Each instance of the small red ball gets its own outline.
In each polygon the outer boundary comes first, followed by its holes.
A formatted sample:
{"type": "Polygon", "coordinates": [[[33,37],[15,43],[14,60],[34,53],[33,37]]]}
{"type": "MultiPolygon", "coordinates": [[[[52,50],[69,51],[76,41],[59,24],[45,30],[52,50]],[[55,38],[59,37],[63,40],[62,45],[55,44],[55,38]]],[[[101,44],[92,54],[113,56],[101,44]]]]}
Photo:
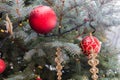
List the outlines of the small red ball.
{"type": "Polygon", "coordinates": [[[6,64],[5,64],[4,60],[0,59],[0,74],[3,73],[6,68],[6,64]]]}
{"type": "Polygon", "coordinates": [[[46,34],[53,30],[55,27],[57,22],[57,18],[55,13],[53,9],[47,6],[41,6],[43,5],[39,6],[38,6],[33,9],[30,14],[29,19],[29,23],[32,29],[38,33],[42,34],[46,34]]]}
{"type": "Polygon", "coordinates": [[[43,80],[39,77],[37,77],[36,80],[43,80]]]}
{"type": "Polygon", "coordinates": [[[87,36],[82,39],[84,40],[82,40],[80,45],[85,55],[89,55],[91,52],[92,49],[94,52],[95,53],[99,53],[101,46],[100,41],[95,37],[91,35],[89,36],[87,36]]]}

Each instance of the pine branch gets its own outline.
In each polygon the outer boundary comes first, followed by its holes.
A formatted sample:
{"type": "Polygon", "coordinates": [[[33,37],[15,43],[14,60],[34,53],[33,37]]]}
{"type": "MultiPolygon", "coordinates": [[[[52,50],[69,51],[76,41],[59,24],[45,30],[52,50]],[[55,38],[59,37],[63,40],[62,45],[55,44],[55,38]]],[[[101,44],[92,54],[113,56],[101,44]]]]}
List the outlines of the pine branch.
{"type": "MultiPolygon", "coordinates": [[[[17,28],[20,21],[25,20],[23,18],[19,18],[19,20],[18,20],[13,23],[11,22],[8,16],[8,14],[6,14],[6,22],[7,24],[6,25],[7,31],[4,32],[5,35],[6,33],[6,37],[1,41],[0,42],[0,48],[2,48],[4,44],[7,40],[8,39],[10,38],[10,35],[7,33],[5,32],[9,32],[11,34],[13,34],[13,30],[17,28]],[[13,26],[14,26],[14,27],[13,28],[13,26]]],[[[3,26],[5,25],[0,25],[3,26]]]]}
{"type": "Polygon", "coordinates": [[[2,47],[9,37],[8,35],[7,37],[5,37],[3,41],[0,41],[0,48],[2,48],[2,47]]]}
{"type": "Polygon", "coordinates": [[[101,5],[107,4],[108,3],[114,0],[100,0],[101,5]]]}
{"type": "Polygon", "coordinates": [[[39,35],[41,37],[48,37],[57,36],[61,36],[72,31],[77,29],[83,26],[84,25],[85,25],[86,22],[81,23],[83,24],[78,25],[77,26],[65,31],[61,33],[55,34],[48,34],[43,36],[39,35]]]}
{"type": "Polygon", "coordinates": [[[65,13],[64,16],[66,14],[72,10],[79,6],[78,4],[74,4],[76,5],[72,6],[69,8],[63,11],[65,12],[62,13],[65,13]],[[66,12],[67,12],[67,13],[66,13],[66,12]]]}
{"type": "Polygon", "coordinates": [[[63,18],[64,14],[63,16],[63,11],[65,0],[61,0],[62,3],[61,8],[59,20],[59,26],[58,30],[59,34],[61,33],[62,23],[63,18]]]}
{"type": "Polygon", "coordinates": [[[2,3],[6,2],[6,0],[1,0],[2,3]]]}
{"type": "Polygon", "coordinates": [[[4,31],[4,35],[5,34],[9,33],[10,35],[6,35],[8,36],[4,38],[3,41],[0,42],[0,48],[3,46],[6,41],[10,36],[11,34],[12,36],[13,32],[13,28],[12,23],[7,13],[6,16],[6,22],[5,20],[6,25],[5,23],[6,27],[7,30],[4,31]]]}
{"type": "Polygon", "coordinates": [[[54,4],[49,0],[44,0],[51,6],[54,4]]]}
{"type": "MultiPolygon", "coordinates": [[[[78,10],[76,6],[75,9],[78,17],[78,10]]],[[[77,5],[77,4],[76,0],[74,0],[75,5],[77,5]]]]}

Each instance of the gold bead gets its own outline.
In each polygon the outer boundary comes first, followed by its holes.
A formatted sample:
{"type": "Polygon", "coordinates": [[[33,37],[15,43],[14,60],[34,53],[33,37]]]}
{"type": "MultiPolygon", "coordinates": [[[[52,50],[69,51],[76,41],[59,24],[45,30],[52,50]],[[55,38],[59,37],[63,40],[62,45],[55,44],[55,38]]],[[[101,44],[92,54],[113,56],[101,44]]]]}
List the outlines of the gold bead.
{"type": "Polygon", "coordinates": [[[62,28],[62,26],[59,26],[59,28],[62,28]]]}
{"type": "Polygon", "coordinates": [[[102,76],[103,77],[105,77],[104,73],[102,76]]]}
{"type": "Polygon", "coordinates": [[[1,29],[0,31],[3,32],[5,32],[5,30],[1,29]]]}
{"type": "Polygon", "coordinates": [[[43,69],[43,67],[42,66],[38,66],[39,69],[43,69]]]}
{"type": "Polygon", "coordinates": [[[76,31],[74,32],[77,34],[80,32],[76,31]]]}
{"type": "Polygon", "coordinates": [[[59,75],[57,79],[60,80],[62,79],[59,75]]]}
{"type": "Polygon", "coordinates": [[[62,76],[62,72],[61,71],[57,73],[58,76],[62,76]]]}
{"type": "Polygon", "coordinates": [[[97,80],[98,79],[98,75],[94,74],[93,76],[92,74],[92,79],[97,80]]]}
{"type": "Polygon", "coordinates": [[[24,24],[20,23],[19,26],[22,27],[23,25],[24,24]]]}
{"type": "Polygon", "coordinates": [[[29,19],[27,19],[26,22],[29,22],[29,19]]]}
{"type": "Polygon", "coordinates": [[[58,70],[62,70],[63,67],[60,65],[58,66],[56,66],[57,71],[58,70]]]}

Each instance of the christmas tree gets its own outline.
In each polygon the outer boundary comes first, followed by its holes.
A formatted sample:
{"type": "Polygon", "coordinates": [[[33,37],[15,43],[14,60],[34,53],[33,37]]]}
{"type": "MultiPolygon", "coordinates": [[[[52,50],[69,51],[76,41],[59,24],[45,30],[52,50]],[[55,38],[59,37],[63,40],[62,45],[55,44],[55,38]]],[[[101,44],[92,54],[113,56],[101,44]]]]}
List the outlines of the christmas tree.
{"type": "Polygon", "coordinates": [[[120,0],[0,0],[0,58],[0,80],[119,80],[120,78],[120,44],[119,46],[120,41],[120,37],[119,33],[120,29],[120,12],[119,14],[120,6],[120,0]]]}

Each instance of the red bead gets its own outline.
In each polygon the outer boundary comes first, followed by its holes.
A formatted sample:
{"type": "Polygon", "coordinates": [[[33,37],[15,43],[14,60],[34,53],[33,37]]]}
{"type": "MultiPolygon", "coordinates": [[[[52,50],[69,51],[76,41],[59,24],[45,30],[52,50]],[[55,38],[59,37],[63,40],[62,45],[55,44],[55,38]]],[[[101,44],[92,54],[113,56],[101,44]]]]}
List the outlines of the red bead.
{"type": "Polygon", "coordinates": [[[0,74],[3,73],[6,67],[6,65],[4,61],[5,60],[0,59],[0,74]]]}
{"type": "Polygon", "coordinates": [[[32,29],[38,33],[42,34],[46,34],[52,31],[55,27],[57,22],[57,18],[55,13],[52,8],[51,8],[47,6],[41,6],[43,5],[39,6],[38,6],[33,9],[30,14],[29,18],[29,22],[32,29]]]}
{"type": "Polygon", "coordinates": [[[95,53],[99,53],[101,46],[100,42],[96,37],[92,36],[87,36],[82,39],[84,40],[82,40],[80,45],[85,55],[89,55],[91,52],[92,49],[94,52],[95,53]]]}

